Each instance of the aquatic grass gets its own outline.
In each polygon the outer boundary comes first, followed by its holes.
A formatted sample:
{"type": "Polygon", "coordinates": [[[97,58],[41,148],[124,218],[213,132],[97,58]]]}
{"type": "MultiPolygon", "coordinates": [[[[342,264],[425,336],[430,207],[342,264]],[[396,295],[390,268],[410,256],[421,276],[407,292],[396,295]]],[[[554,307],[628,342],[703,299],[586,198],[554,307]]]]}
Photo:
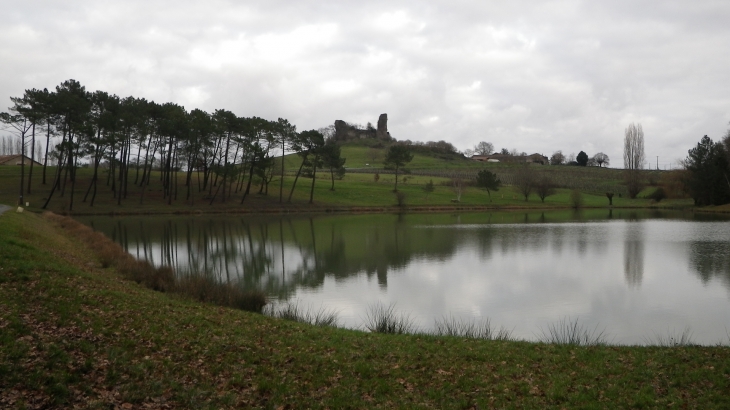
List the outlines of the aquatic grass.
{"type": "Polygon", "coordinates": [[[309,324],[314,326],[331,327],[338,327],[338,314],[336,311],[323,308],[313,312],[311,308],[305,309],[300,307],[298,302],[288,302],[280,305],[271,304],[270,307],[266,308],[263,313],[268,316],[296,322],[309,324]]]}
{"type": "Polygon", "coordinates": [[[547,330],[541,329],[541,333],[536,335],[541,342],[551,344],[584,346],[607,345],[605,330],[599,331],[595,328],[591,330],[580,323],[578,318],[573,319],[566,317],[555,323],[548,325],[547,330]]]}
{"type": "Polygon", "coordinates": [[[647,345],[663,347],[674,347],[691,346],[696,345],[692,339],[692,333],[689,327],[685,327],[680,335],[676,333],[677,332],[668,330],[665,334],[656,333],[651,337],[645,340],[647,345]]]}
{"type": "Polygon", "coordinates": [[[413,334],[417,331],[413,318],[408,314],[400,314],[396,312],[394,304],[387,306],[381,304],[369,305],[364,320],[363,327],[372,333],[397,334],[413,334]]]}
{"type": "Polygon", "coordinates": [[[498,329],[493,328],[488,318],[481,321],[461,319],[457,319],[453,317],[445,317],[440,320],[436,320],[435,325],[434,335],[439,336],[450,336],[477,339],[492,340],[513,340],[512,331],[502,327],[498,329]]]}

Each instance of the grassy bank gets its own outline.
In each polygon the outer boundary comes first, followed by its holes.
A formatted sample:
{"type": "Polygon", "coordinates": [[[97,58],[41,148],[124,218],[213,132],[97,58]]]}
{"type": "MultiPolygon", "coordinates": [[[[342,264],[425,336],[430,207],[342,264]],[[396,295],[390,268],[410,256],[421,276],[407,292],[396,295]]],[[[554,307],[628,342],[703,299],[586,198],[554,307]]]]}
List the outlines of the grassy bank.
{"type": "Polygon", "coordinates": [[[730,347],[580,347],[508,341],[491,341],[418,335],[385,335],[310,326],[231,309],[202,304],[142,287],[125,279],[113,268],[103,268],[99,255],[61,233],[50,222],[34,214],[10,212],[0,217],[0,408],[111,408],[282,408],[460,408],[549,407],[725,408],[730,407],[730,347]]]}

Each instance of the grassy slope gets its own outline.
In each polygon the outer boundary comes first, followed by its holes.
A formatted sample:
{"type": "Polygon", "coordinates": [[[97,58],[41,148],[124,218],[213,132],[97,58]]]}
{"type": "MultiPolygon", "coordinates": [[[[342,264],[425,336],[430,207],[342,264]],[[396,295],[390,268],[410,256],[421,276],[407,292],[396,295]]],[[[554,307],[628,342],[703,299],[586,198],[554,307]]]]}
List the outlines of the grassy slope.
{"type": "MultiPolygon", "coordinates": [[[[211,206],[206,193],[193,192],[193,199],[187,202],[183,175],[179,177],[178,200],[169,205],[163,197],[158,175],[153,175],[150,187],[144,192],[144,203],[140,204],[141,190],[131,183],[127,198],[118,206],[111,189],[101,182],[94,207],[82,201],[92,175],[89,168],[81,168],[78,173],[78,183],[75,191],[73,213],[77,214],[133,213],[215,212],[260,210],[265,209],[307,211],[343,207],[394,207],[397,203],[393,190],[394,174],[381,174],[378,182],[374,181],[373,174],[347,174],[344,179],[335,182],[335,191],[330,191],[330,174],[320,171],[315,185],[314,206],[308,204],[311,178],[299,178],[291,204],[278,202],[279,179],[275,178],[270,186],[268,195],[257,195],[258,187],[253,186],[251,193],[241,205],[241,193],[235,194],[232,199],[224,203],[217,201],[211,206]]],[[[538,197],[533,193],[527,202],[513,187],[507,186],[493,193],[491,203],[485,191],[472,187],[465,187],[460,203],[451,202],[456,196],[447,178],[406,175],[399,178],[399,189],[406,194],[405,204],[409,207],[456,209],[460,207],[523,208],[570,207],[569,190],[561,189],[541,203],[538,197]],[[427,196],[422,187],[431,179],[436,187],[435,191],[427,196]]],[[[16,204],[18,196],[19,169],[15,167],[0,167],[0,203],[16,204]]],[[[50,189],[48,185],[40,185],[40,170],[35,170],[33,194],[26,194],[25,201],[30,202],[30,210],[40,210],[50,189]]],[[[48,209],[57,212],[68,212],[70,200],[70,183],[64,197],[57,192],[52,199],[48,209]]],[[[615,207],[643,207],[655,205],[648,199],[632,200],[615,196],[613,203],[615,207]]],[[[602,193],[585,193],[584,205],[588,207],[605,207],[609,202],[602,193]]],[[[691,206],[692,200],[664,200],[656,206],[681,207],[691,206]]],[[[584,174],[586,180],[600,179],[600,175],[616,170],[603,170],[593,169],[584,174]]],[[[288,196],[294,178],[287,175],[284,186],[284,199],[288,196]]],[[[579,167],[563,167],[562,172],[571,172],[579,167]]],[[[549,167],[539,167],[543,171],[552,172],[549,167]]]]}
{"type": "Polygon", "coordinates": [[[575,347],[516,342],[481,341],[425,336],[388,336],[338,329],[316,328],[229,309],[198,304],[148,290],[121,279],[114,271],[101,269],[92,254],[35,214],[6,213],[0,219],[0,408],[80,407],[107,408],[111,405],[159,408],[234,408],[249,407],[278,408],[281,404],[296,408],[433,407],[437,408],[548,407],[664,407],[727,408],[730,404],[730,347],[575,347]]]}

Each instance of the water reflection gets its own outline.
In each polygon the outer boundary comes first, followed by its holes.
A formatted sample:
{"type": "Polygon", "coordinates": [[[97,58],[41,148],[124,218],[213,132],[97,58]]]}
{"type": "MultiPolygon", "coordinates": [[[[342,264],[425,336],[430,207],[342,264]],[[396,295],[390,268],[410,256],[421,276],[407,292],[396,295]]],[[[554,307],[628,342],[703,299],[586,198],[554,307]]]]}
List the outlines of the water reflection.
{"type": "Polygon", "coordinates": [[[712,226],[701,230],[697,228],[693,229],[693,241],[691,241],[689,248],[689,258],[690,264],[703,283],[707,284],[716,278],[730,288],[730,243],[726,240],[728,233],[725,226],[712,224],[712,226]]]}
{"type": "Polygon", "coordinates": [[[642,223],[632,223],[627,226],[624,244],[624,271],[627,284],[633,288],[637,288],[641,285],[644,268],[644,231],[642,223]]]}
{"type": "MultiPolygon", "coordinates": [[[[651,326],[674,326],[682,330],[689,322],[695,330],[700,322],[723,330],[730,322],[730,225],[725,221],[706,222],[691,220],[705,217],[651,211],[645,212],[614,210],[462,214],[423,214],[292,217],[287,216],[223,217],[88,218],[84,221],[107,234],[138,258],[150,260],[155,265],[171,265],[179,275],[203,272],[221,281],[248,288],[262,289],[280,301],[299,299],[341,311],[345,324],[356,327],[369,303],[393,303],[414,315],[426,327],[442,315],[485,316],[516,331],[517,336],[532,339],[538,327],[566,316],[579,316],[618,335],[616,341],[640,343],[651,326]]],[[[656,332],[665,333],[667,328],[656,328],[656,332]]],[[[716,334],[708,330],[705,338],[716,334]]]]}

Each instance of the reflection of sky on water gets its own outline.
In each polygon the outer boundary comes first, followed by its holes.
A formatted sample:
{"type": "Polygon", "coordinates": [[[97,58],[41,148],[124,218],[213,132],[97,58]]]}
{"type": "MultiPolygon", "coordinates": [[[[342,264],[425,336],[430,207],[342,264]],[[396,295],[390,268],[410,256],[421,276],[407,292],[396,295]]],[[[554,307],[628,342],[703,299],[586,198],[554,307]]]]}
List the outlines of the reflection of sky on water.
{"type": "Polygon", "coordinates": [[[415,259],[403,270],[389,272],[387,290],[378,289],[377,285],[358,276],[338,285],[327,281],[320,290],[298,292],[295,297],[302,303],[315,306],[319,303],[338,310],[347,327],[359,326],[367,306],[374,303],[396,304],[397,310],[410,313],[422,328],[428,328],[445,315],[460,318],[489,318],[492,324],[512,329],[516,337],[534,340],[547,325],[566,317],[579,318],[583,325],[605,331],[614,343],[642,343],[668,333],[680,334],[689,325],[695,341],[710,344],[725,340],[730,326],[730,306],[727,289],[716,278],[704,286],[688,264],[688,245],[702,238],[727,244],[729,228],[727,223],[710,223],[651,221],[629,222],[617,221],[611,223],[547,224],[522,228],[518,225],[463,225],[456,227],[436,227],[432,229],[495,230],[497,235],[486,252],[474,242],[466,242],[447,262],[436,262],[425,258],[415,259]],[[514,229],[525,238],[519,246],[500,244],[500,233],[514,229]]]}
{"type": "Polygon", "coordinates": [[[111,231],[124,233],[122,242],[132,254],[151,259],[155,263],[173,263],[181,273],[189,266],[213,274],[224,281],[262,288],[281,300],[297,300],[302,307],[337,309],[342,325],[359,328],[370,304],[395,304],[397,311],[410,314],[422,329],[431,329],[435,320],[447,316],[458,318],[489,318],[492,324],[512,329],[515,337],[535,340],[542,329],[566,317],[577,318],[585,326],[605,331],[614,343],[643,343],[656,335],[679,334],[689,325],[696,342],[711,344],[728,339],[730,324],[730,224],[726,221],[702,222],[672,219],[617,219],[599,221],[555,223],[543,221],[546,213],[539,218],[516,215],[480,217],[457,215],[450,220],[424,224],[424,216],[323,217],[295,220],[274,219],[251,222],[241,218],[242,228],[231,222],[206,222],[210,232],[185,219],[186,230],[170,222],[161,239],[138,240],[124,228],[111,231]],[[515,223],[526,218],[534,223],[515,223]]]}

